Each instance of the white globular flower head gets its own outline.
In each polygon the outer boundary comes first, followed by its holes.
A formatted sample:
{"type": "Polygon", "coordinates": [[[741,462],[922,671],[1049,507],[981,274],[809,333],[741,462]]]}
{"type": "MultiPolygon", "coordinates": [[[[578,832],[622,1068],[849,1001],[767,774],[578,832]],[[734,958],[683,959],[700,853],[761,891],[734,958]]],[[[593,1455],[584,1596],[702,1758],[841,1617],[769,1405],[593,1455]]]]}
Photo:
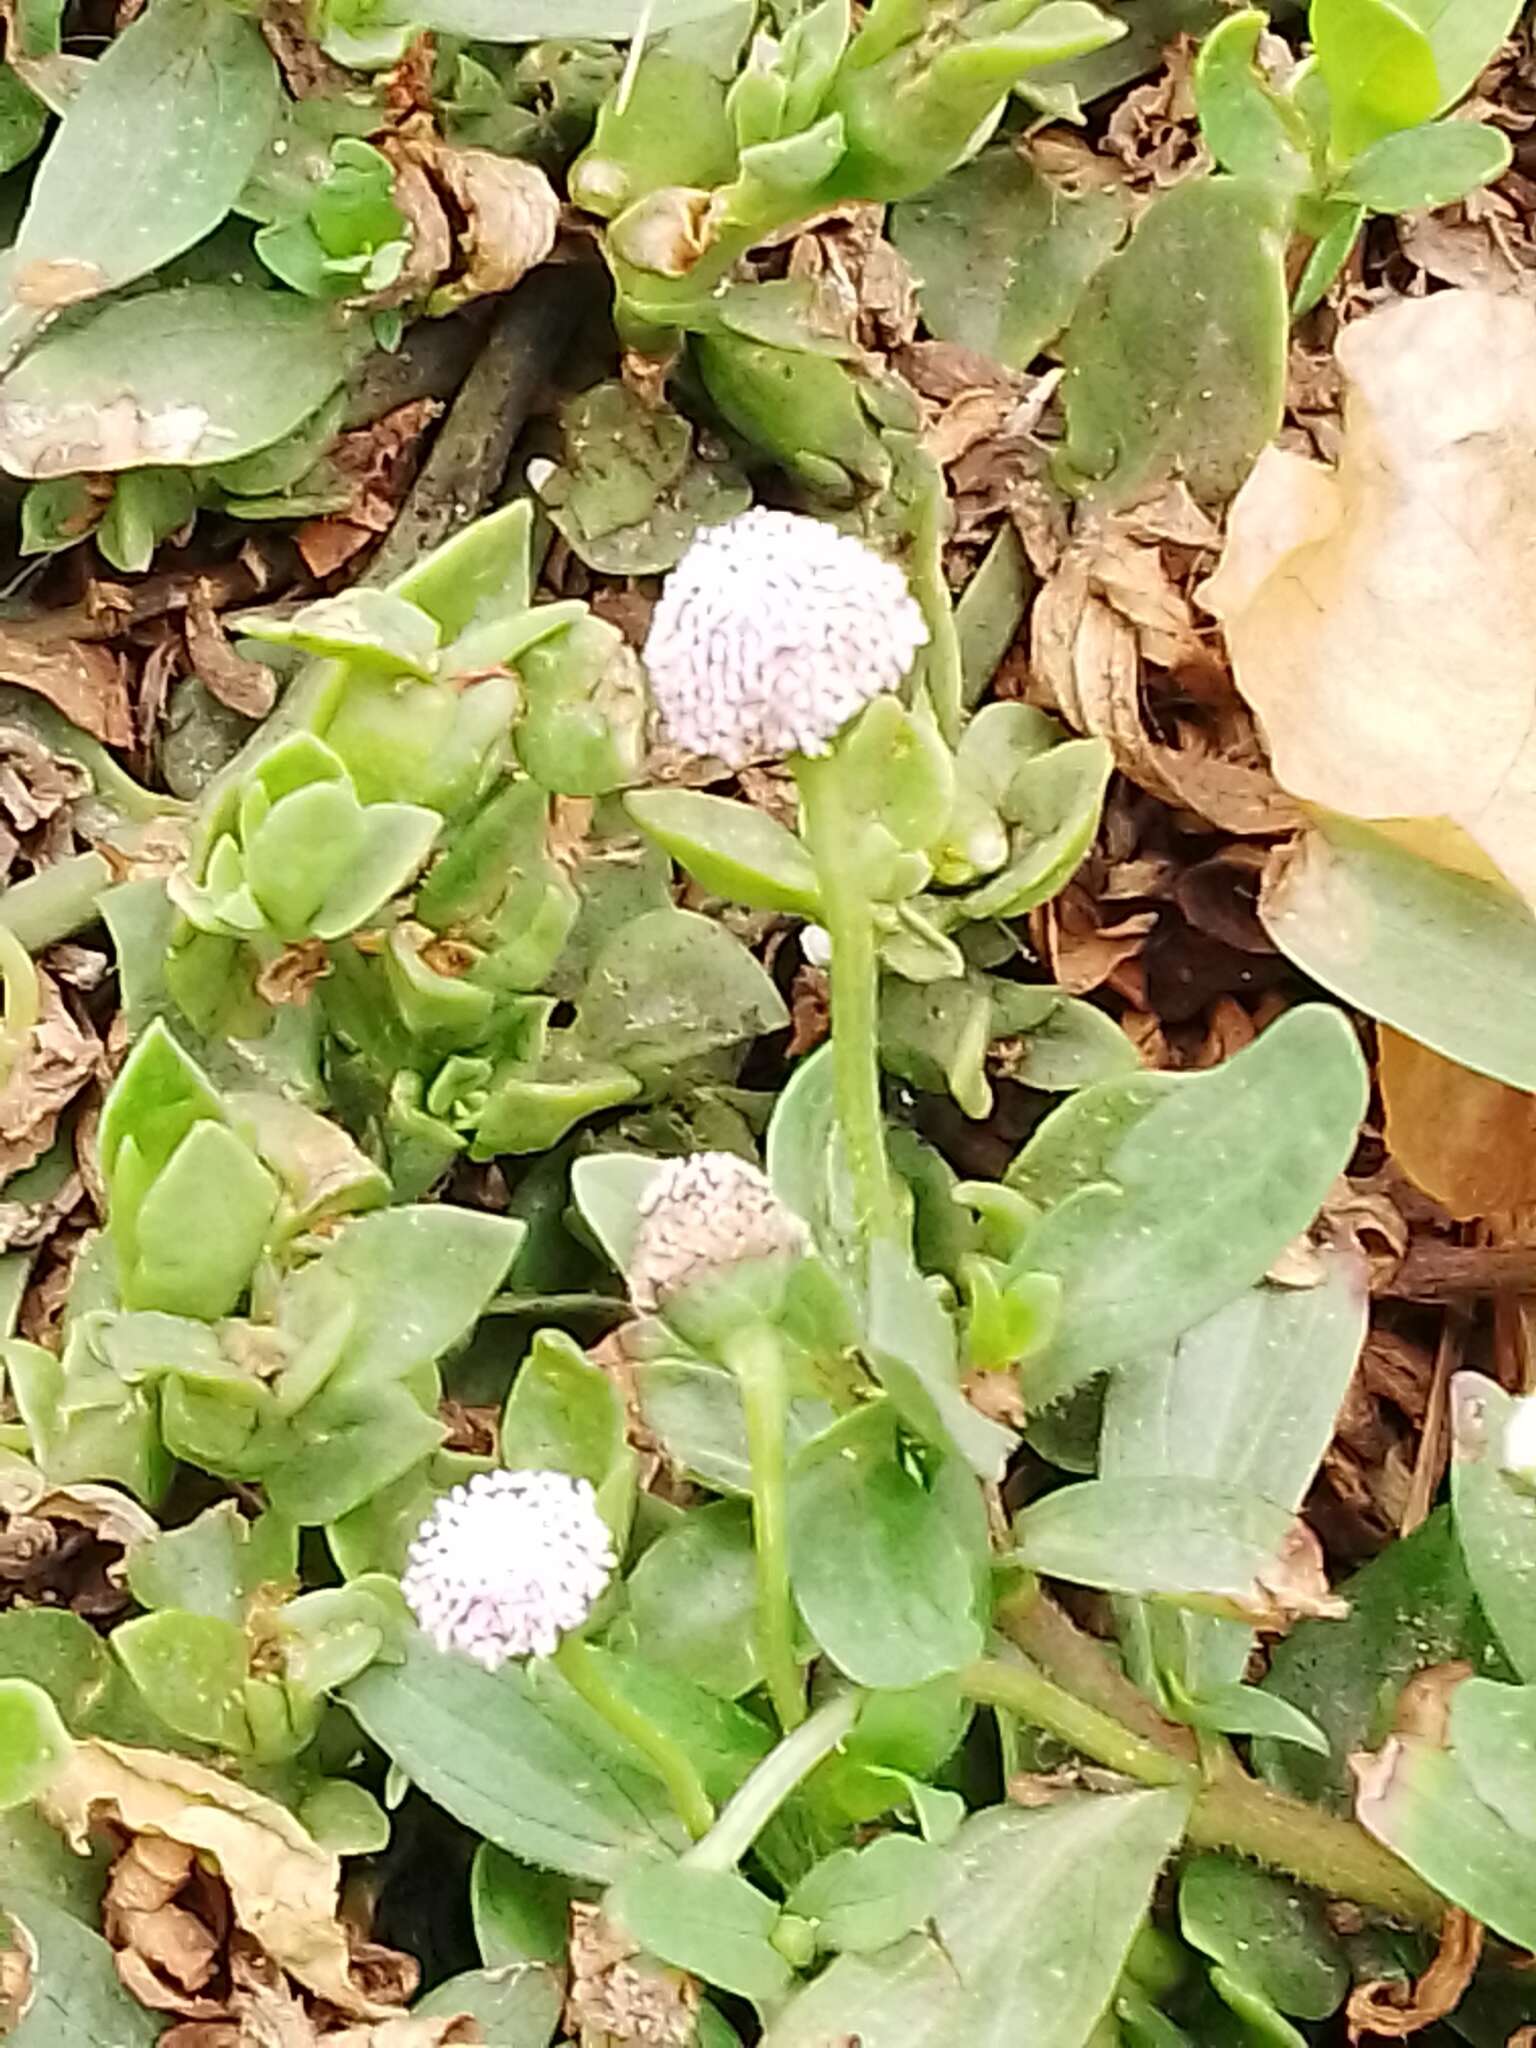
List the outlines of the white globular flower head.
{"type": "Polygon", "coordinates": [[[852,717],[877,695],[897,690],[929,632],[901,569],[858,539],[814,518],[760,507],[701,532],[665,581],[643,654],[665,734],[676,745],[734,768],[795,753],[822,754],[852,717]]]}
{"type": "Polygon", "coordinates": [[[810,1235],[803,1221],[781,1202],[767,1177],[750,1162],[727,1152],[703,1152],[663,1162],[649,1181],[638,1205],[641,1220],[631,1255],[628,1278],[633,1302],[643,1311],[652,1312],[676,1289],[743,1260],[775,1257],[798,1258],[810,1251],[810,1235]]]}
{"type": "Polygon", "coordinates": [[[589,1482],[558,1471],[496,1471],[478,1474],[439,1499],[410,1548],[401,1589],[420,1627],[441,1653],[457,1652],[493,1671],[511,1659],[553,1655],[562,1635],[583,1625],[617,1565],[610,1536],[589,1482]]]}

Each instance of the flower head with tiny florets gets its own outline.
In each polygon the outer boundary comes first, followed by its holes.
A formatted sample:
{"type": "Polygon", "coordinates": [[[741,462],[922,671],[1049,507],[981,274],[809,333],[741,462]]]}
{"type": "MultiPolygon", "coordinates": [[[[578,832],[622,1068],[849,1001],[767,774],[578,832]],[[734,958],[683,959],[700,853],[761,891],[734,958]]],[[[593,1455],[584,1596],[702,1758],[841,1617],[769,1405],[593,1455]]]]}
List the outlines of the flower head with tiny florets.
{"type": "Polygon", "coordinates": [[[705,1152],[663,1162],[647,1185],[639,1203],[641,1220],[630,1261],[629,1286],[636,1306],[651,1313],[675,1290],[739,1261],[780,1256],[798,1259],[811,1249],[806,1224],[780,1201],[768,1179],[758,1168],[732,1153],[705,1152]]]}
{"type": "Polygon", "coordinates": [[[858,539],[814,518],[759,507],[700,533],[665,582],[643,654],[666,737],[695,754],[716,758],[733,767],[796,753],[820,755],[866,702],[899,686],[929,633],[901,570],[858,539]]]}
{"type": "Polygon", "coordinates": [[[457,1651],[492,1671],[513,1658],[553,1655],[562,1635],[583,1625],[617,1565],[608,1528],[601,1517],[589,1482],[556,1471],[497,1471],[479,1474],[439,1499],[410,1548],[401,1589],[421,1628],[440,1652],[457,1651]]]}

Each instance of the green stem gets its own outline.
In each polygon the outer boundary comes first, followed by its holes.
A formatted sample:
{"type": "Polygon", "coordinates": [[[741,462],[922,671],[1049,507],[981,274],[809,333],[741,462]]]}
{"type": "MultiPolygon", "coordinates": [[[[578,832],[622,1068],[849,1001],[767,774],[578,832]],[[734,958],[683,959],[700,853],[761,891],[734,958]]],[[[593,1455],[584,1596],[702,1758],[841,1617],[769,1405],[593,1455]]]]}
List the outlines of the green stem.
{"type": "Polygon", "coordinates": [[[963,1691],[975,1701],[1012,1712],[1109,1768],[1149,1786],[1183,1786],[1193,1795],[1187,1838],[1200,1847],[1235,1852],[1282,1871],[1317,1890],[1355,1902],[1394,1920],[1437,1929],[1447,1908],[1443,1899],[1404,1863],[1354,1823],[1259,1784],[1234,1767],[1211,1782],[1203,1782],[1198,1768],[1128,1730],[1118,1721],[1082,1701],[1029,1666],[982,1659],[959,1674],[963,1691]]]}
{"type": "Polygon", "coordinates": [[[0,892],[0,919],[27,950],[36,953],[84,929],[99,917],[97,895],[114,881],[111,867],[101,854],[91,851],[55,863],[0,892]]]}
{"type": "Polygon", "coordinates": [[[0,1087],[4,1086],[40,1015],[40,990],[38,976],[28,951],[7,925],[0,924],[0,981],[3,985],[3,1010],[0,1014],[0,1087]]]}
{"type": "Polygon", "coordinates": [[[757,1323],[735,1333],[723,1347],[723,1361],[736,1376],[744,1412],[751,1478],[756,1584],[756,1642],[759,1659],[781,1727],[787,1732],[805,1720],[804,1676],[795,1652],[787,1541],[786,1438],[789,1402],[785,1364],[777,1332],[769,1325],[757,1323]]]}
{"type": "Polygon", "coordinates": [[[950,523],[950,505],[942,471],[932,458],[922,454],[923,482],[915,498],[911,529],[912,544],[908,578],[930,633],[922,669],[941,734],[952,747],[959,743],[964,717],[963,664],[953,604],[943,570],[943,550],[950,523]]]}
{"type": "Polygon", "coordinates": [[[720,1871],[734,1868],[785,1801],[826,1757],[839,1747],[856,1722],[864,1695],[849,1690],[829,1698],[757,1765],[723,1809],[711,1832],[684,1855],[682,1862],[692,1867],[720,1871]]]}
{"type": "Polygon", "coordinates": [[[563,1638],[550,1661],[580,1698],[620,1736],[642,1753],[666,1786],[674,1806],[690,1835],[697,1840],[710,1832],[715,1822],[714,1808],[687,1753],[623,1695],[604,1668],[604,1657],[581,1638],[570,1634],[563,1638]]]}
{"type": "Polygon", "coordinates": [[[879,1061],[878,968],[873,909],[858,879],[852,855],[861,828],[841,793],[841,766],[835,754],[826,758],[794,757],[793,764],[802,803],[805,841],[817,871],[822,922],[830,940],[831,1026],[836,1107],[853,1187],[860,1237],[865,1243],[898,1238],[897,1212],[886,1148],[879,1061]]]}

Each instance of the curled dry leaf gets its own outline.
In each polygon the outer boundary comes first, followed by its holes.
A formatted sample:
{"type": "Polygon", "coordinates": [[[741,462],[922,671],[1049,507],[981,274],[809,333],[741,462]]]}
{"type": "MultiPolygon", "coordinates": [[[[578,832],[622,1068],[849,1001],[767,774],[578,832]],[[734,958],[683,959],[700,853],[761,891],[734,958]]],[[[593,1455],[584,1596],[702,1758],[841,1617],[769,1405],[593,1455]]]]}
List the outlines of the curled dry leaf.
{"type": "Polygon", "coordinates": [[[1393,1159],[1417,1186],[1435,1198],[1457,1220],[1508,1214],[1536,1203],[1536,1096],[1461,1066],[1383,1024],[1378,1029],[1378,1074],[1385,1113],[1385,1140],[1393,1159]]]}
{"type": "Polygon", "coordinates": [[[382,147],[394,170],[392,197],[408,226],[410,246],[399,276],[376,295],[374,302],[383,305],[407,304],[424,296],[451,265],[453,242],[447,211],[427,170],[404,142],[391,137],[382,147]]]}
{"type": "Polygon", "coordinates": [[[18,725],[0,723],[0,819],[15,833],[26,834],[62,815],[70,805],[90,792],[93,783],[84,765],[62,754],[55,754],[36,737],[18,725]]]}
{"type": "Polygon", "coordinates": [[[1181,594],[1161,572],[1156,552],[1120,537],[1073,544],[1036,600],[1031,622],[1033,667],[1065,719],[1077,730],[1107,739],[1121,771],[1154,797],[1236,834],[1268,834],[1290,829],[1300,822],[1299,810],[1282,793],[1261,761],[1219,752],[1194,731],[1187,747],[1165,745],[1148,728],[1142,706],[1143,660],[1173,670],[1210,667],[1181,594]]]}
{"type": "Polygon", "coordinates": [[[361,1993],[353,1978],[348,1940],[336,1917],[340,1859],[321,1848],[284,1807],[205,1767],[181,1756],[83,1740],[39,1804],[79,1851],[87,1849],[93,1819],[111,1817],[133,1835],[162,1836],[208,1859],[228,1886],[234,1918],[286,1972],[343,2012],[362,2019],[389,2018],[389,2010],[361,1993]]]}
{"type": "Polygon", "coordinates": [[[1536,898],[1536,746],[1528,649],[1536,632],[1536,589],[1529,572],[1536,533],[1536,312],[1524,299],[1451,290],[1418,301],[1400,300],[1345,328],[1336,352],[1347,385],[1341,458],[1335,470],[1271,447],[1262,456],[1232,505],[1226,552],[1202,599],[1224,626],[1239,688],[1259,716],[1279,783],[1295,797],[1357,818],[1449,819],[1525,894],[1536,898]]]}
{"type": "Polygon", "coordinates": [[[162,2036],[161,2048],[301,2048],[470,2048],[484,2039],[478,2024],[464,2017],[415,2017],[399,2013],[378,2020],[354,2025],[332,2013],[313,2011],[296,1995],[280,1971],[244,1937],[236,1933],[229,1946],[229,1993],[217,2016],[187,2020],[162,2036]]]}
{"type": "Polygon", "coordinates": [[[223,2017],[224,2007],[217,1999],[198,1997],[214,1976],[222,1944],[211,1925],[177,1897],[197,1876],[196,1858],[190,1847],[162,1836],[144,1835],[133,1838],[113,1869],[103,1901],[103,1931],[115,1950],[119,1975],[138,2000],[153,2010],[211,2019],[223,2017]]]}
{"type": "Polygon", "coordinates": [[[94,1034],[77,1023],[50,975],[38,972],[40,1014],[0,1090],[0,1184],[36,1163],[53,1143],[61,1116],[82,1089],[103,1070],[102,1048],[94,1034]]]}
{"type": "Polygon", "coordinates": [[[1460,1908],[1450,1907],[1442,1924],[1437,1953],[1421,1977],[1409,1988],[1398,1979],[1359,1984],[1350,1995],[1346,2010],[1351,2044],[1366,2038],[1407,2038],[1455,2012],[1470,1985],[1483,1951],[1484,1927],[1460,1908]]]}
{"type": "Polygon", "coordinates": [[[559,200],[545,173],[533,164],[482,149],[457,147],[442,142],[425,116],[415,116],[384,146],[395,170],[393,195],[410,228],[411,248],[400,277],[378,297],[378,303],[402,303],[430,293],[428,312],[440,315],[476,297],[508,291],[550,255],[559,226],[559,200]]]}
{"type": "Polygon", "coordinates": [[[569,1953],[571,1970],[565,2020],[568,2033],[585,2041],[590,2036],[617,2044],[655,2044],[655,2048],[686,2048],[695,2040],[700,1992],[695,1979],[642,1957],[638,1945],[596,1906],[577,1902],[572,1904],[569,1953]]]}
{"type": "Polygon", "coordinates": [[[1297,1518],[1270,1563],[1256,1575],[1251,1596],[1243,1605],[1243,1614],[1255,1627],[1268,1630],[1285,1629],[1300,1619],[1343,1619],[1349,1614],[1348,1602],[1330,1593],[1321,1544],[1305,1522],[1297,1518]]]}
{"type": "Polygon", "coordinates": [[[434,316],[476,297],[508,291],[551,253],[559,223],[559,201],[546,175],[536,165],[481,149],[438,146],[431,166],[465,218],[458,237],[463,261],[462,273],[434,293],[428,309],[434,316]]]}
{"type": "Polygon", "coordinates": [[[9,1914],[0,1914],[3,1920],[6,1946],[0,1947],[0,2039],[7,2038],[18,2029],[33,2004],[37,1953],[35,1941],[20,1920],[9,1914]]]}
{"type": "Polygon", "coordinates": [[[187,605],[186,634],[188,653],[197,678],[215,699],[240,715],[253,720],[264,718],[276,702],[276,681],[273,671],[264,664],[244,657],[235,650],[207,594],[199,592],[187,605]]]}

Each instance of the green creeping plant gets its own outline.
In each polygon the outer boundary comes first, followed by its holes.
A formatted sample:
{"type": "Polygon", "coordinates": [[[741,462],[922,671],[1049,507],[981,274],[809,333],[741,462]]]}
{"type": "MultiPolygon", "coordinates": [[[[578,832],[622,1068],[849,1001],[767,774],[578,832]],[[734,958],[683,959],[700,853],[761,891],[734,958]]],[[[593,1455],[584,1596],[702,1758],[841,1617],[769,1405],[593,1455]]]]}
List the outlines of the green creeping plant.
{"type": "Polygon", "coordinates": [[[738,75],[722,79],[706,60],[689,54],[685,34],[658,39],[599,115],[593,139],[571,167],[572,198],[605,220],[604,245],[614,275],[619,319],[638,334],[707,322],[710,300],[742,254],[768,234],[841,199],[899,199],[924,188],[971,155],[1001,117],[1012,87],[1034,69],[1097,49],[1123,33],[1123,26],[1083,0],[942,0],[879,0],[854,33],[847,0],[825,0],[795,17],[781,37],[759,32],[738,75]]]}
{"type": "Polygon", "coordinates": [[[989,704],[946,736],[914,659],[929,622],[888,558],[802,516],[758,511],[694,542],[658,601],[644,669],[582,605],[532,605],[526,504],[476,524],[388,591],[357,591],[259,626],[310,656],[274,717],[203,796],[185,869],[106,891],[131,1042],[99,1121],[106,1227],[77,1260],[55,1346],[5,1337],[0,1501],[116,1503],[134,1612],[103,1634],[72,1613],[17,1605],[0,1617],[0,1906],[29,1931],[69,1888],[49,1798],[103,1744],[186,1755],[286,1810],[318,1854],[406,1855],[388,1816],[409,1788],[477,1840],[466,1903],[485,1968],[428,1993],[423,2016],[463,1997],[510,2041],[547,2048],[562,2008],[556,1969],[594,1927],[630,1974],[569,1972],[566,2010],[600,2040],[619,1985],[679,2041],[727,2043],[748,2008],[768,2048],[1037,2041],[1059,2048],[1292,2039],[1342,2006],[1352,1970],[1318,1895],[1351,1900],[1411,1967],[1451,1899],[1526,1943],[1527,1772],[1528,1433],[1492,1383],[1462,1382],[1452,1536],[1404,1586],[1341,1601],[1298,1513],[1365,1334],[1363,1273],[1352,1251],[1323,1251],[1312,1288],[1268,1281],[1349,1162],[1369,1098],[1366,1066],[1343,1012],[1303,1003],[1212,1072],[1146,1073],[1097,1011],[1012,976],[1015,921],[1069,879],[1095,835],[1109,755],[1018,703],[989,704]],[[833,1031],[770,1102],[742,1082],[742,1051],[787,1022],[777,986],[723,918],[677,904],[675,861],[700,900],[820,927],[833,1031]],[[909,1121],[915,1096],[986,1113],[990,1058],[1030,1084],[1035,1123],[998,1180],[960,1182],[909,1121]],[[785,758],[799,803],[794,826],[704,788],[639,786],[651,705],[676,744],[736,765],[785,758]],[[849,609],[879,629],[810,669],[753,629],[753,568],[804,578],[797,618],[849,609]],[[1452,1699],[1450,1748],[1392,1735],[1383,1713],[1421,1657],[1473,1653],[1479,1671],[1452,1699]],[[1334,1629],[1376,1643],[1342,1720],[1305,1683],[1334,1629]],[[1110,1641],[1079,1631],[1045,1581],[1100,1595],[1110,1641]],[[1250,1683],[1254,1633],[1296,1626],[1297,1656],[1250,1683]],[[572,1333],[595,1315],[622,1343],[589,1353],[572,1333]],[[497,1182],[448,1176],[464,1157],[496,1164],[497,1182]]]}
{"type": "Polygon", "coordinates": [[[1444,9],[1382,0],[1313,0],[1308,23],[1313,53],[1279,86],[1255,62],[1268,17],[1254,8],[1230,16],[1202,43],[1194,80],[1202,134],[1221,168],[1235,175],[1259,180],[1288,195],[1297,229],[1314,244],[1293,294],[1293,312],[1300,315],[1318,302],[1347,259],[1368,213],[1401,213],[1450,204],[1501,175],[1512,159],[1508,136],[1491,125],[1441,117],[1463,97],[1508,34],[1519,11],[1502,0],[1464,0],[1444,9]]]}

